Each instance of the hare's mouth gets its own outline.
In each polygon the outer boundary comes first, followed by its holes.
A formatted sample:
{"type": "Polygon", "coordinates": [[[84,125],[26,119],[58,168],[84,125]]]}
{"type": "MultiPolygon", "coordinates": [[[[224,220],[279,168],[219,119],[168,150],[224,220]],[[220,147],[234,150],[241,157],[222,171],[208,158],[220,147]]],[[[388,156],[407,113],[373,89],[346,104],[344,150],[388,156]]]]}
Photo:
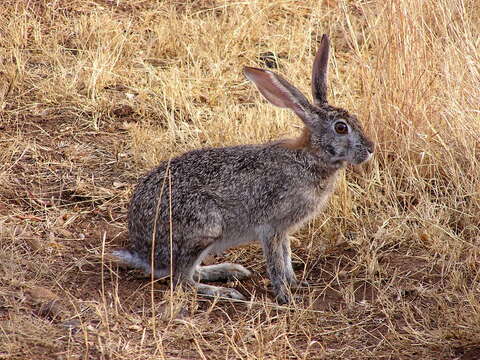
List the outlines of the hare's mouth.
{"type": "Polygon", "coordinates": [[[339,159],[333,160],[333,158],[330,162],[330,166],[332,166],[334,168],[339,169],[345,166],[345,159],[339,159]]]}
{"type": "Polygon", "coordinates": [[[369,151],[367,152],[361,156],[357,156],[352,159],[351,163],[354,165],[359,165],[363,163],[367,162],[372,158],[373,154],[373,152],[369,152],[369,151]]]}

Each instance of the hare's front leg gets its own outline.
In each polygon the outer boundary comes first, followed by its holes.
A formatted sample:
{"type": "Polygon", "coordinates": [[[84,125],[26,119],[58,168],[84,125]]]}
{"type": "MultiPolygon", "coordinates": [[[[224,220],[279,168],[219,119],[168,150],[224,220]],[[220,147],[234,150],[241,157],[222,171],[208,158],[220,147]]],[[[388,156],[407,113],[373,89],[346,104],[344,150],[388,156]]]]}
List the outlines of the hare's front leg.
{"type": "Polygon", "coordinates": [[[286,270],[286,274],[287,282],[291,288],[301,287],[308,286],[308,281],[299,281],[296,276],[293,270],[291,256],[291,249],[289,236],[285,235],[285,239],[282,243],[284,265],[286,270]]]}
{"type": "Polygon", "coordinates": [[[291,295],[290,286],[298,284],[291,264],[291,257],[290,244],[287,235],[284,233],[275,233],[274,229],[265,228],[261,228],[259,235],[266,261],[267,269],[277,301],[282,304],[291,302],[291,295]]]}

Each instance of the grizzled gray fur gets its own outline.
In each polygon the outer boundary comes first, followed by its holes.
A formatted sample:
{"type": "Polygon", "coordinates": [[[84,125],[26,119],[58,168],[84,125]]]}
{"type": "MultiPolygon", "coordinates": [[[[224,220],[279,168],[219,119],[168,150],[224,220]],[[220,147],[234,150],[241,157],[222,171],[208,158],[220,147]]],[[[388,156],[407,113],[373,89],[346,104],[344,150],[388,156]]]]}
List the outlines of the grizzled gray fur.
{"type": "Polygon", "coordinates": [[[359,122],[345,110],[328,105],[326,99],[327,89],[326,85],[329,44],[328,36],[324,35],[313,66],[312,85],[314,104],[310,103],[302,93],[279,75],[270,71],[246,67],[243,72],[272,104],[293,110],[305,124],[304,132],[298,139],[282,140],[265,144],[195,150],[163,163],[140,180],[129,206],[128,223],[130,245],[128,250],[118,250],[113,254],[123,262],[159,277],[171,276],[174,284],[190,284],[197,288],[198,293],[210,296],[220,296],[236,299],[245,299],[241,293],[233,289],[204,284],[199,281],[224,281],[249,277],[251,273],[241,265],[226,263],[207,266],[200,265],[203,258],[210,253],[217,253],[234,246],[254,241],[260,241],[266,260],[267,269],[278,303],[291,302],[290,288],[301,285],[292,270],[289,234],[321,211],[334,189],[336,174],[346,163],[359,164],[369,159],[373,152],[373,144],[364,134],[359,122]]]}

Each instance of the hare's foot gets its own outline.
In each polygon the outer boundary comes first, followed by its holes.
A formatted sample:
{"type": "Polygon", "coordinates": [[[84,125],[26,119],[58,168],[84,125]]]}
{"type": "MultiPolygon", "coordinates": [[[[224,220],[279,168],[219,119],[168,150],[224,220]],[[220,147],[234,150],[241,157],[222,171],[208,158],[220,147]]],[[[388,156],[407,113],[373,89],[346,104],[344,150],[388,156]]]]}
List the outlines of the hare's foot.
{"type": "Polygon", "coordinates": [[[221,264],[202,266],[197,267],[194,274],[194,279],[198,281],[209,281],[213,282],[220,281],[241,280],[247,278],[251,276],[251,272],[247,269],[241,265],[229,263],[221,263],[221,264]]]}
{"type": "Polygon", "coordinates": [[[194,283],[193,286],[197,288],[197,293],[205,296],[212,297],[220,297],[232,299],[237,300],[247,300],[241,293],[234,289],[209,285],[198,283],[194,283]]]}
{"type": "Polygon", "coordinates": [[[293,289],[305,288],[309,287],[309,283],[307,281],[303,280],[298,280],[292,271],[288,276],[287,274],[287,282],[290,288],[293,289]]]}
{"type": "Polygon", "coordinates": [[[297,281],[297,282],[290,285],[293,288],[307,288],[311,285],[306,281],[297,281]]]}

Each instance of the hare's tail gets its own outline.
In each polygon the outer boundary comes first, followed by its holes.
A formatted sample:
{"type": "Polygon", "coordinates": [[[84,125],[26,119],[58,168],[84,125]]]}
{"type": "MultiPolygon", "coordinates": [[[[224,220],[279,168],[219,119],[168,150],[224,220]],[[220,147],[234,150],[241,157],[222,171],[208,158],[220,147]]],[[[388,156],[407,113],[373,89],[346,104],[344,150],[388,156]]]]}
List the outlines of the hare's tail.
{"type": "MultiPolygon", "coordinates": [[[[151,275],[152,269],[151,264],[148,262],[136,252],[126,249],[120,249],[112,252],[112,255],[123,265],[133,268],[143,270],[147,275],[151,275]]],[[[155,267],[154,274],[155,278],[161,278],[165,277],[169,275],[169,270],[159,267],[155,267]]]]}

